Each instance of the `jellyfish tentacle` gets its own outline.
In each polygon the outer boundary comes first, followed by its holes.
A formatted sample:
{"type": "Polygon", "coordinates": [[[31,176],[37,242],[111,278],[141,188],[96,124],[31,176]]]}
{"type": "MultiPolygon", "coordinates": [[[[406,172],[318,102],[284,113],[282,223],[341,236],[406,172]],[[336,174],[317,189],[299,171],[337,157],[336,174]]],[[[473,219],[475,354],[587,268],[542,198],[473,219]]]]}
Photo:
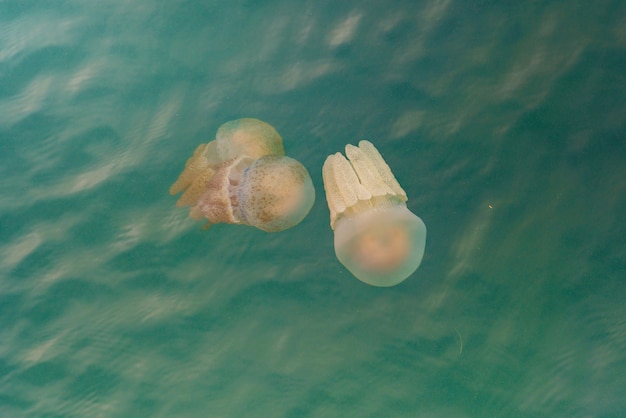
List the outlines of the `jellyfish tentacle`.
{"type": "Polygon", "coordinates": [[[402,198],[403,201],[407,201],[407,197],[406,193],[397,180],[389,167],[378,150],[374,146],[372,143],[366,140],[362,140],[359,142],[359,146],[371,166],[375,168],[376,171],[384,183],[391,189],[393,194],[402,198]]]}
{"type": "Polygon", "coordinates": [[[347,158],[348,158],[360,182],[370,195],[368,199],[372,196],[381,196],[394,194],[394,192],[384,180],[379,171],[378,168],[365,152],[362,148],[348,144],[345,149],[347,158]]]}
{"type": "Polygon", "coordinates": [[[189,187],[194,181],[199,174],[206,170],[209,165],[204,154],[204,152],[208,144],[200,144],[195,150],[192,156],[186,161],[184,170],[181,173],[176,181],[171,186],[169,190],[170,195],[174,195],[189,187]]]}
{"type": "Polygon", "coordinates": [[[370,192],[362,186],[357,175],[349,161],[339,153],[337,153],[328,157],[323,166],[323,181],[327,196],[328,203],[331,214],[331,228],[334,228],[335,223],[339,215],[362,200],[367,200],[371,198],[370,192]],[[349,188],[344,186],[349,184],[349,188]]]}

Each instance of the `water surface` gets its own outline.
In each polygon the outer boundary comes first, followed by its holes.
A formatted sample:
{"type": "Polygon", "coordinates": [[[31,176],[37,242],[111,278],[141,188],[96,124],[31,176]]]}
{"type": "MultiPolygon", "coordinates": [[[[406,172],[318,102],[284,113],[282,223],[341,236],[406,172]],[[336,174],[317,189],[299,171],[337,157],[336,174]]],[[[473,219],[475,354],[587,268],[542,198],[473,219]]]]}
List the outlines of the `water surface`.
{"type": "Polygon", "coordinates": [[[62,2],[0,1],[0,413],[2,417],[620,417],[626,409],[626,240],[626,71],[626,4],[618,1],[396,1],[184,1],[116,0],[93,2],[67,0],[62,2]],[[218,225],[205,232],[166,193],[197,144],[211,140],[223,121],[252,116],[273,124],[283,136],[287,154],[305,164],[313,178],[318,198],[309,216],[298,227],[273,235],[242,226],[218,225]],[[369,287],[352,277],[336,259],[320,173],[325,157],[362,138],[375,142],[409,196],[408,207],[425,221],[429,233],[423,265],[402,285],[386,289],[369,287]]]}

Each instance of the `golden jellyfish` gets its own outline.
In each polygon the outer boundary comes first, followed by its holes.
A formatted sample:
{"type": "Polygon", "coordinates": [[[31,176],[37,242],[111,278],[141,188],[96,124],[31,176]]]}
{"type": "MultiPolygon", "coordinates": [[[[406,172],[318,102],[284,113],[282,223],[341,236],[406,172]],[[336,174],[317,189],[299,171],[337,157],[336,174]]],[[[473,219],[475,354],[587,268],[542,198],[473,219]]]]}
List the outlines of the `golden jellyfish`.
{"type": "Polygon", "coordinates": [[[349,144],[345,148],[346,158],[340,152],[327,157],[323,167],[323,179],[330,216],[331,227],[334,231],[334,245],[337,258],[356,278],[370,285],[384,287],[393,286],[405,280],[419,267],[423,257],[426,239],[426,228],[424,222],[406,207],[407,196],[381,155],[371,142],[362,140],[357,147],[349,144]]]}
{"type": "Polygon", "coordinates": [[[218,223],[242,224],[256,227],[267,232],[281,231],[293,227],[302,221],[311,209],[315,198],[315,192],[309,173],[301,163],[285,155],[281,137],[271,125],[257,119],[245,118],[225,123],[218,129],[215,140],[198,146],[177,180],[170,188],[170,194],[183,193],[177,202],[177,206],[190,206],[189,217],[198,220],[209,220],[205,227],[218,223]]]}

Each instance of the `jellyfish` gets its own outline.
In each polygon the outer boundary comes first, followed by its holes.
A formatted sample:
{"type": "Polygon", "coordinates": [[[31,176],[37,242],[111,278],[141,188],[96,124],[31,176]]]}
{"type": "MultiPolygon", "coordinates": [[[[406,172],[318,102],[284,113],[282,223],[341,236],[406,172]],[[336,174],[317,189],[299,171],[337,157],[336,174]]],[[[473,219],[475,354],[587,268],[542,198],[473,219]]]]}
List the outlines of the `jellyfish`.
{"type": "Polygon", "coordinates": [[[345,149],[347,159],[340,153],[328,156],[323,166],[323,179],[330,216],[330,225],[334,232],[334,246],[337,259],[358,279],[370,285],[382,287],[394,286],[409,277],[420,265],[423,257],[426,239],[426,228],[424,222],[406,207],[407,196],[381,155],[371,142],[363,140],[359,142],[358,147],[348,144],[345,149]]]}
{"type": "Polygon", "coordinates": [[[311,178],[305,167],[295,159],[285,156],[281,137],[271,125],[256,119],[246,118],[225,123],[218,129],[215,140],[198,146],[187,162],[183,171],[170,189],[170,194],[183,193],[177,202],[177,206],[190,206],[189,215],[193,220],[208,220],[205,228],[217,223],[242,224],[256,227],[267,232],[281,231],[299,224],[309,212],[316,197],[311,178]]]}

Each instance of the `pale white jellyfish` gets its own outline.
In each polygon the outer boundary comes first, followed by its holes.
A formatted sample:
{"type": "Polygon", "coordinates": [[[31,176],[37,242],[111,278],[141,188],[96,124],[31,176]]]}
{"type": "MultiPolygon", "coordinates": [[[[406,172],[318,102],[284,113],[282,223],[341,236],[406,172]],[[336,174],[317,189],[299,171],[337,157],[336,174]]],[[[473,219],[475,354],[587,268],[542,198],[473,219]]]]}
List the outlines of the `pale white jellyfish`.
{"type": "Polygon", "coordinates": [[[328,156],[323,167],[323,181],[330,213],[330,223],[334,233],[334,245],[337,258],[358,279],[370,285],[385,287],[395,285],[403,281],[419,267],[423,257],[426,239],[426,227],[422,220],[408,209],[406,205],[407,197],[388,166],[372,143],[362,140],[358,147],[348,144],[345,148],[347,159],[340,153],[328,156]]]}
{"type": "Polygon", "coordinates": [[[225,223],[251,225],[268,232],[282,231],[300,223],[311,209],[315,198],[314,188],[309,174],[305,167],[297,161],[285,156],[281,137],[271,125],[256,119],[241,119],[225,123],[219,128],[214,141],[198,146],[177,180],[170,188],[171,195],[184,191],[176,206],[191,206],[189,214],[192,219],[208,219],[207,227],[216,223],[225,223]]]}

